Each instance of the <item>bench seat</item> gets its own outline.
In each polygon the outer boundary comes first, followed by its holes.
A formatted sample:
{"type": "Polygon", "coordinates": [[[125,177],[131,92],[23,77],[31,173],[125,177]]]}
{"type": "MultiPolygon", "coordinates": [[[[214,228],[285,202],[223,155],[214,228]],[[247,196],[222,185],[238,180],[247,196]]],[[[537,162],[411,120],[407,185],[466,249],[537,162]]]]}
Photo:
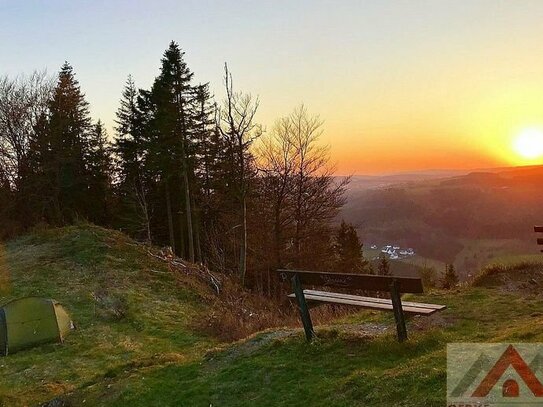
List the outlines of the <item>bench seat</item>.
{"type": "Polygon", "coordinates": [[[293,291],[288,297],[295,298],[304,329],[307,341],[311,341],[315,334],[309,310],[312,307],[327,303],[355,306],[378,311],[393,311],[398,339],[399,343],[407,340],[407,329],[404,314],[427,316],[447,308],[443,305],[401,301],[401,294],[420,294],[424,292],[421,278],[389,275],[385,276],[381,275],[297,270],[277,269],[281,280],[291,282],[293,291]],[[366,292],[389,292],[390,299],[370,297],[326,291],[321,291],[303,288],[304,284],[307,287],[313,287],[327,290],[337,288],[341,290],[362,290],[366,292]]]}
{"type": "MultiPolygon", "coordinates": [[[[372,309],[386,311],[393,311],[392,300],[388,299],[361,296],[323,291],[304,289],[303,291],[307,302],[317,302],[343,304],[357,306],[368,309],[372,309]]],[[[414,302],[402,301],[402,308],[404,313],[415,315],[429,315],[447,308],[443,305],[420,303],[414,302]]],[[[293,293],[287,296],[295,299],[295,294],[293,293]]]]}

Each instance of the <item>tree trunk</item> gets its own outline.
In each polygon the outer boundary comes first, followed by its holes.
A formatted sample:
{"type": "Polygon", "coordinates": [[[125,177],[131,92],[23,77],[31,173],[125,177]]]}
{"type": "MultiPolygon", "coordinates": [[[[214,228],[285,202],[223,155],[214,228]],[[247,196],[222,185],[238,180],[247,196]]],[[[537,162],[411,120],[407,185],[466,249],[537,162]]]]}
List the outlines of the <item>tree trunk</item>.
{"type": "Polygon", "coordinates": [[[239,271],[241,283],[243,285],[245,285],[246,266],[247,246],[247,223],[246,198],[243,192],[241,212],[242,216],[242,239],[240,251],[239,271]]]}
{"type": "Polygon", "coordinates": [[[202,253],[201,249],[200,232],[200,211],[198,210],[194,210],[195,214],[195,229],[194,233],[195,243],[195,252],[196,260],[202,262],[202,253]]]}
{"type": "Polygon", "coordinates": [[[189,259],[192,263],[195,261],[194,240],[193,234],[192,215],[191,201],[188,176],[186,162],[185,162],[183,174],[184,182],[184,195],[185,199],[186,219],[187,234],[188,244],[188,251],[189,259]]]}
{"type": "Polygon", "coordinates": [[[179,219],[180,245],[179,253],[181,257],[185,258],[187,251],[186,253],[185,232],[185,219],[184,214],[182,208],[182,203],[180,203],[179,207],[179,211],[178,215],[179,215],[178,221],[179,219]]]}
{"type": "Polygon", "coordinates": [[[274,246],[275,262],[274,267],[277,269],[282,267],[282,257],[281,248],[282,234],[280,208],[280,204],[275,208],[274,223],[274,246]]]}
{"type": "Polygon", "coordinates": [[[176,252],[175,247],[175,240],[173,224],[173,220],[171,200],[168,180],[166,180],[165,186],[166,196],[167,212],[168,220],[168,224],[170,244],[171,248],[174,253],[176,252]]]}

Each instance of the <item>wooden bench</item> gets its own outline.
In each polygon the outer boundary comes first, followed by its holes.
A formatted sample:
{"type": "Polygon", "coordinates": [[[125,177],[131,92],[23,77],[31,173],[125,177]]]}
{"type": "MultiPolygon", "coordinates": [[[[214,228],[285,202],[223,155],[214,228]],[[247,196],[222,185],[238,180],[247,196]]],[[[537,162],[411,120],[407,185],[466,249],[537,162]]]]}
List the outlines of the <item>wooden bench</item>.
{"type": "Polygon", "coordinates": [[[309,311],[311,307],[325,303],[351,305],[369,309],[384,311],[392,311],[395,317],[398,340],[403,343],[407,338],[407,332],[405,322],[404,313],[414,315],[430,315],[447,307],[443,305],[409,302],[402,302],[401,293],[423,293],[421,278],[390,276],[383,276],[363,274],[350,274],[277,269],[283,281],[290,280],[294,292],[288,295],[289,298],[296,298],[307,341],[311,341],[315,335],[309,311]],[[303,289],[302,286],[313,286],[356,289],[371,291],[389,292],[391,299],[379,298],[308,289],[303,289]]]}

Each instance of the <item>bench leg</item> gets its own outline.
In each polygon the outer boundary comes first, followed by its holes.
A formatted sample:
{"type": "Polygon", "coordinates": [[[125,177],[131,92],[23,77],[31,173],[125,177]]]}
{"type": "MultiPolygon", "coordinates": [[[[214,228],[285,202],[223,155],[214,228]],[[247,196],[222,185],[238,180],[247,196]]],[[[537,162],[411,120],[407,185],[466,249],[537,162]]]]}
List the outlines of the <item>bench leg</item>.
{"type": "Polygon", "coordinates": [[[300,315],[303,325],[307,341],[310,343],[314,336],[314,331],[312,323],[310,316],[309,310],[301,284],[299,277],[296,273],[291,279],[294,293],[295,293],[298,304],[300,315]]]}
{"type": "Polygon", "coordinates": [[[407,340],[407,333],[401,299],[397,280],[393,280],[390,286],[391,297],[396,325],[398,340],[400,342],[407,340]]]}

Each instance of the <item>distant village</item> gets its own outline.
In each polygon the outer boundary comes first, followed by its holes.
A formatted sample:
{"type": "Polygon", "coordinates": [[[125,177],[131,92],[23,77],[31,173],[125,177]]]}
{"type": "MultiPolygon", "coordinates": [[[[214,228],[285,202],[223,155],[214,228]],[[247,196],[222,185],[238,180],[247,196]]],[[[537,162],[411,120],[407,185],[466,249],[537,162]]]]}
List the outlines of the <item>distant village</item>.
{"type": "MultiPolygon", "coordinates": [[[[387,254],[391,260],[401,259],[413,256],[416,254],[413,248],[402,248],[399,246],[387,245],[381,248],[381,253],[387,254]]],[[[378,250],[378,245],[371,245],[371,250],[378,250]]],[[[372,259],[376,261],[379,257],[377,256],[372,259]]]]}

